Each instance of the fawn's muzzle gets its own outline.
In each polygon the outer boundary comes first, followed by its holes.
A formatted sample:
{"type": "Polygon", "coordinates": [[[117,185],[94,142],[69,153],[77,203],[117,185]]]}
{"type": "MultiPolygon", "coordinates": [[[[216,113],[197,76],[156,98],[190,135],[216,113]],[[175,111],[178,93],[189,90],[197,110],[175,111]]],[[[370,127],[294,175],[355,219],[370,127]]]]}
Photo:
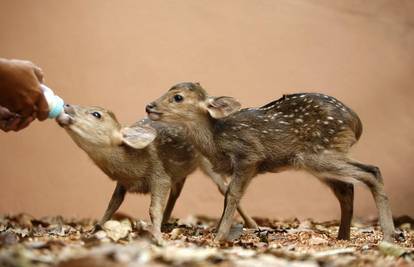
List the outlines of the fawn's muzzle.
{"type": "Polygon", "coordinates": [[[69,115],[73,115],[75,113],[75,109],[72,105],[68,104],[65,104],[64,107],[64,112],[69,115]]]}
{"type": "Polygon", "coordinates": [[[65,104],[64,107],[64,112],[61,113],[56,119],[56,120],[61,127],[63,127],[69,125],[73,123],[73,117],[75,114],[75,108],[69,104],[65,104]]]}
{"type": "Polygon", "coordinates": [[[153,102],[147,105],[146,106],[146,112],[149,113],[154,112],[155,107],[156,109],[156,104],[153,102]]]}
{"type": "Polygon", "coordinates": [[[159,120],[162,114],[161,112],[156,111],[156,104],[153,102],[146,106],[146,111],[148,115],[148,117],[152,120],[159,120]]]}

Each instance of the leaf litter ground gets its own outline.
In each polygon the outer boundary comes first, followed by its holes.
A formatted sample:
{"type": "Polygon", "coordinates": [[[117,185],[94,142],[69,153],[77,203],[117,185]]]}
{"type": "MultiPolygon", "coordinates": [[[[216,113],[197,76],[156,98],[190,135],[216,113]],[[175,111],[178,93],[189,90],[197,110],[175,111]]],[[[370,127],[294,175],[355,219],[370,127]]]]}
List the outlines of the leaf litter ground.
{"type": "Polygon", "coordinates": [[[109,221],[99,230],[92,233],[96,221],[89,219],[68,219],[61,217],[47,217],[38,219],[26,214],[0,216],[0,266],[11,267],[20,266],[24,267],[37,266],[79,267],[110,266],[221,266],[225,267],[240,266],[244,267],[269,266],[311,267],[318,266],[414,266],[414,221],[406,216],[395,219],[400,233],[400,240],[395,244],[381,242],[382,235],[376,222],[354,222],[350,241],[336,240],[338,221],[318,222],[310,220],[299,221],[298,219],[278,220],[255,218],[260,226],[259,230],[244,229],[241,224],[234,224],[231,233],[232,242],[224,242],[218,243],[213,241],[217,220],[200,216],[192,216],[166,225],[163,235],[165,241],[161,244],[155,244],[149,231],[149,223],[119,214],[109,221]]]}

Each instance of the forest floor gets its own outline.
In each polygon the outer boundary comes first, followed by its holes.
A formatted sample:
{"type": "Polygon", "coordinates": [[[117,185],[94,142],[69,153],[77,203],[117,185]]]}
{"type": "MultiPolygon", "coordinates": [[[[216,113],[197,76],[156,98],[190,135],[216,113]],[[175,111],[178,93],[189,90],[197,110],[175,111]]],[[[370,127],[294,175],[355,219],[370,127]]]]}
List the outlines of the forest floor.
{"type": "Polygon", "coordinates": [[[350,241],[337,241],[338,221],[318,222],[310,220],[300,221],[296,219],[278,220],[255,218],[260,226],[260,230],[245,229],[239,224],[235,224],[230,233],[234,241],[218,243],[213,241],[215,227],[218,220],[209,218],[191,216],[167,225],[163,236],[165,240],[160,246],[152,243],[147,222],[120,215],[105,224],[103,229],[92,234],[91,231],[96,221],[88,219],[81,220],[58,217],[48,217],[37,219],[25,214],[12,216],[0,214],[0,267],[56,266],[60,267],[129,266],[213,266],[230,267],[234,266],[253,267],[283,266],[298,267],[331,266],[414,266],[414,221],[407,216],[396,219],[396,224],[401,232],[400,240],[395,244],[380,241],[382,236],[376,222],[354,222],[350,241]]]}

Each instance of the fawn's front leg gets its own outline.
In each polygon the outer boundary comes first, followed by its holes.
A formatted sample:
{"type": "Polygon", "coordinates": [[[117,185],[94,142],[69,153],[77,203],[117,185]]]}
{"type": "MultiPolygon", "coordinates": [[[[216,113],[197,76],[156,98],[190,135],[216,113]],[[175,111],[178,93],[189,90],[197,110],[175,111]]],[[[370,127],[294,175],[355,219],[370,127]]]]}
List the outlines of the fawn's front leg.
{"type": "MultiPolygon", "coordinates": [[[[210,177],[212,181],[216,184],[220,193],[224,196],[226,195],[227,189],[228,187],[226,183],[227,183],[227,177],[224,176],[217,173],[213,171],[211,164],[207,159],[203,158],[202,157],[201,164],[201,169],[204,173],[210,177]]],[[[252,229],[258,229],[258,225],[256,223],[244,210],[241,205],[238,205],[237,210],[240,215],[243,219],[245,226],[246,227],[252,229]]]]}
{"type": "Polygon", "coordinates": [[[152,224],[152,233],[155,239],[159,243],[163,242],[162,241],[161,229],[163,217],[163,213],[166,206],[169,190],[170,192],[171,183],[169,179],[158,179],[151,183],[151,200],[149,212],[152,224]]]}
{"type": "Polygon", "coordinates": [[[111,199],[103,216],[98,223],[94,226],[92,230],[89,231],[90,235],[102,229],[103,224],[107,221],[111,219],[112,215],[116,212],[122,203],[124,199],[125,195],[127,191],[123,186],[118,183],[117,184],[113,193],[111,199]]]}
{"type": "Polygon", "coordinates": [[[253,176],[251,171],[246,170],[235,173],[228,187],[225,197],[224,205],[224,209],[219,225],[217,234],[214,240],[218,241],[225,240],[228,236],[232,223],[234,214],[237,208],[241,198],[243,195],[250,181],[253,176]]]}
{"type": "Polygon", "coordinates": [[[105,212],[103,216],[99,222],[99,225],[102,225],[111,218],[114,213],[118,210],[124,199],[125,195],[127,191],[124,186],[120,185],[122,184],[117,183],[116,187],[112,195],[111,199],[105,212]]]}

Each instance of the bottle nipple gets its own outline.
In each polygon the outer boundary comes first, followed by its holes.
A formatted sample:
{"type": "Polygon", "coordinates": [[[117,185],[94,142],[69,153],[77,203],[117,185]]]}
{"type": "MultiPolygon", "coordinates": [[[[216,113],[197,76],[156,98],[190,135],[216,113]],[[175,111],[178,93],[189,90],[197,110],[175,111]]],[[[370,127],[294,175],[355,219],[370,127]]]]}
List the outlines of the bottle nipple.
{"type": "Polygon", "coordinates": [[[57,117],[62,113],[64,105],[64,103],[63,99],[56,95],[54,93],[50,88],[43,84],[41,84],[41,88],[42,90],[49,107],[49,113],[48,117],[52,119],[57,117]]]}

